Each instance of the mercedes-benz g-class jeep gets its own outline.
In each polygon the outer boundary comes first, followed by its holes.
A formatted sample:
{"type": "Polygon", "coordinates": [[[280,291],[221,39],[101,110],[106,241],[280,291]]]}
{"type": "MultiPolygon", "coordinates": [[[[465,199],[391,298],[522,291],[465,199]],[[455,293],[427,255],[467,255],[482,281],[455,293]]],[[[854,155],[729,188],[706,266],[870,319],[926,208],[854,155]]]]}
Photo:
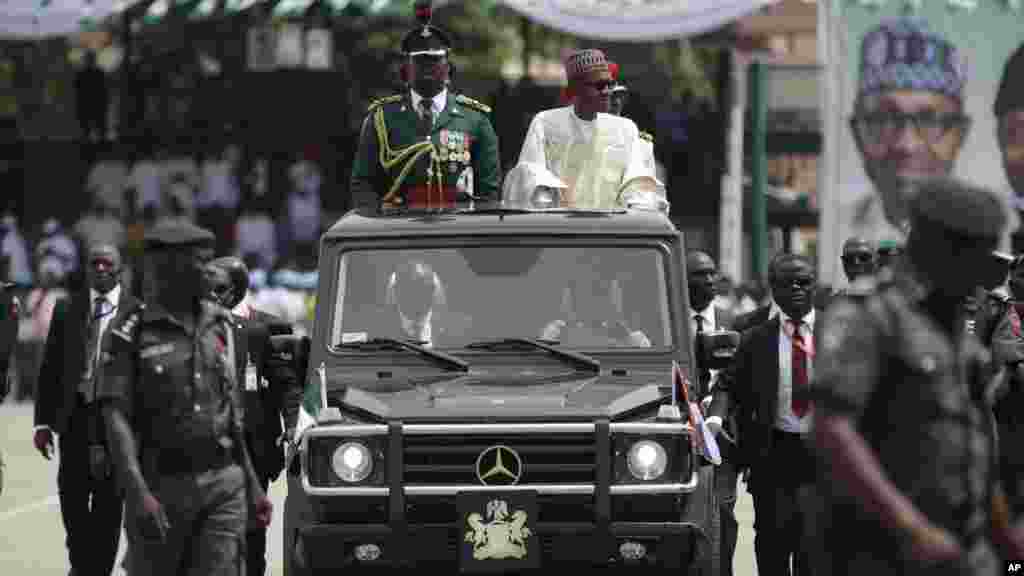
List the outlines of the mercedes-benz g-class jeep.
{"type": "Polygon", "coordinates": [[[511,572],[564,565],[683,570],[709,575],[717,525],[709,466],[693,451],[682,393],[673,394],[673,363],[692,379],[695,361],[689,327],[683,238],[665,215],[647,212],[597,212],[490,209],[439,213],[345,214],[321,241],[317,316],[309,349],[307,400],[318,387],[328,408],[318,411],[315,424],[301,432],[301,448],[289,479],[284,528],[285,574],[350,574],[377,567],[430,567],[467,572],[511,572]]]}

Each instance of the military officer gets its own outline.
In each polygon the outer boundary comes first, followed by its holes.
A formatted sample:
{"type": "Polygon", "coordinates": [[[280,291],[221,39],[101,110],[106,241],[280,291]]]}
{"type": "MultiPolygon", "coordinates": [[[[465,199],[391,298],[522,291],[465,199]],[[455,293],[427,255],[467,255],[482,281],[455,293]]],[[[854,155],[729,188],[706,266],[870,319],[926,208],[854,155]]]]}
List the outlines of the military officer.
{"type": "MultiPolygon", "coordinates": [[[[609,62],[609,67],[614,83],[611,91],[609,109],[609,113],[615,116],[623,116],[623,111],[629,97],[629,89],[620,79],[621,68],[616,62],[609,62]]],[[[644,162],[656,175],[659,171],[654,150],[654,137],[649,133],[640,130],[639,135],[640,139],[638,143],[643,152],[644,162]]],[[[655,177],[657,193],[663,198],[667,195],[665,186],[660,177],[655,177]]],[[[664,210],[668,210],[668,203],[664,200],[664,210]]]]}
{"type": "MultiPolygon", "coordinates": [[[[239,376],[244,374],[244,396],[246,419],[245,439],[262,489],[266,491],[284,468],[283,440],[293,437],[303,390],[292,362],[272,346],[271,336],[292,334],[291,326],[275,316],[246,306],[240,306],[248,291],[249,270],[241,259],[230,256],[215,259],[206,267],[211,273],[211,299],[232,312],[236,328],[236,365],[239,376]],[[282,418],[288,433],[282,429],[282,418]]],[[[246,552],[249,576],[262,576],[266,570],[266,529],[250,517],[246,535],[246,552]]]]}
{"type": "Polygon", "coordinates": [[[868,574],[872,573],[996,575],[1004,570],[995,547],[997,542],[1008,544],[1007,557],[1013,557],[1021,539],[992,512],[1005,509],[1005,497],[997,487],[993,458],[994,438],[983,391],[988,373],[986,351],[963,327],[960,302],[971,292],[991,250],[995,248],[1008,219],[997,197],[986,189],[943,178],[923,183],[909,205],[911,227],[905,254],[911,266],[897,271],[896,279],[859,304],[848,299],[838,300],[826,313],[816,365],[818,398],[814,438],[831,476],[829,547],[833,574],[868,574]]]}
{"type": "Polygon", "coordinates": [[[234,340],[228,311],[204,300],[203,268],[215,242],[211,232],[186,223],[171,223],[148,229],[145,234],[146,274],[153,292],[143,309],[112,325],[101,358],[105,366],[96,396],[102,402],[116,468],[126,489],[127,568],[131,575],[237,575],[245,573],[244,536],[249,511],[264,525],[269,525],[272,507],[256,476],[243,437],[243,405],[234,360],[234,340]]]}
{"type": "Polygon", "coordinates": [[[417,2],[417,15],[420,25],[405,36],[401,46],[406,59],[404,75],[410,86],[409,91],[376,101],[368,108],[352,173],[350,190],[354,208],[400,207],[429,208],[453,207],[457,204],[499,202],[499,159],[497,137],[489,118],[490,108],[464,95],[454,93],[448,88],[451,42],[447,34],[430,23],[431,15],[430,2],[417,2]]]}

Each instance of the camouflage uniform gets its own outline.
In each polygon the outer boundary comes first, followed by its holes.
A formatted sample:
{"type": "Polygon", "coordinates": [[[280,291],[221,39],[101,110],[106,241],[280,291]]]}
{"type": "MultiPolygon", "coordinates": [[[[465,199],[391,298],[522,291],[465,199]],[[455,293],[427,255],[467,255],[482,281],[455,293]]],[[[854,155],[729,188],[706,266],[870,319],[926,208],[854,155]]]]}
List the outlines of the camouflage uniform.
{"type": "Polygon", "coordinates": [[[194,334],[167,312],[152,304],[111,328],[101,397],[116,402],[128,418],[139,445],[139,460],[146,483],[164,507],[171,525],[163,541],[152,522],[133,509],[133,499],[127,501],[128,573],[135,575],[239,575],[245,573],[244,539],[247,517],[246,478],[233,446],[232,429],[242,429],[242,399],[235,368],[232,332],[228,311],[204,301],[194,334]]]}
{"type": "Polygon", "coordinates": [[[958,538],[965,552],[957,563],[926,568],[911,560],[904,535],[888,533],[854,501],[832,493],[828,536],[834,574],[995,574],[1003,572],[991,540],[991,493],[994,483],[994,440],[990,419],[979,390],[989,374],[989,355],[973,336],[960,329],[955,342],[935,322],[926,302],[915,295],[915,286],[907,279],[883,287],[860,303],[849,299],[838,300],[826,311],[816,368],[819,411],[849,417],[875,453],[888,477],[932,523],[948,530],[958,538]]]}

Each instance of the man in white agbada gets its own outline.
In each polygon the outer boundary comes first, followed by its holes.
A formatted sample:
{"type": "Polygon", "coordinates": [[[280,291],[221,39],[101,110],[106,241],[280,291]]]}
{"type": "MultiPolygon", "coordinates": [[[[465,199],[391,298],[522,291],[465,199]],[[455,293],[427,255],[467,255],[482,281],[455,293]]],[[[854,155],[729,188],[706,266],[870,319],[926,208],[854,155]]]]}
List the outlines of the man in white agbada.
{"type": "Polygon", "coordinates": [[[653,166],[648,165],[639,131],[634,121],[608,114],[613,83],[605,55],[599,50],[588,49],[576,52],[568,58],[565,64],[573,105],[539,112],[532,121],[518,159],[519,163],[527,162],[542,165],[565,183],[566,189],[560,203],[562,207],[586,209],[626,208],[628,199],[637,194],[656,192],[657,181],[653,166]]]}

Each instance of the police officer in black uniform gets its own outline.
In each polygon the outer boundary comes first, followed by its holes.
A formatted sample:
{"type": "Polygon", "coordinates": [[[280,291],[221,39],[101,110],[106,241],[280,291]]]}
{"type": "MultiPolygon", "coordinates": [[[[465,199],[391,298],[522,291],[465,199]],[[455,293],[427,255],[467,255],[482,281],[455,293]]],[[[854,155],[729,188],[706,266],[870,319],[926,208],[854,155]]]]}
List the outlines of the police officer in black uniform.
{"type": "Polygon", "coordinates": [[[234,333],[229,312],[205,299],[203,268],[212,255],[215,238],[209,231],[181,222],[148,228],[145,237],[145,272],[154,290],[143,309],[112,326],[101,357],[105,367],[97,395],[103,403],[111,449],[126,490],[127,569],[131,575],[238,575],[245,572],[244,537],[248,513],[253,513],[261,524],[269,526],[272,507],[253,468],[243,436],[243,401],[234,358],[234,333]]]}
{"type": "MultiPolygon", "coordinates": [[[[236,337],[236,365],[239,376],[244,374],[244,400],[246,416],[245,438],[254,468],[264,491],[269,490],[269,484],[277,479],[284,467],[284,442],[293,435],[302,395],[302,389],[290,355],[275,344],[274,335],[287,335],[293,332],[291,325],[276,316],[240,305],[247,295],[249,284],[249,271],[242,260],[234,256],[215,259],[207,266],[211,300],[232,311],[236,337]],[[282,418],[289,433],[282,428],[282,418]]],[[[262,576],[266,569],[266,528],[259,525],[251,517],[246,532],[248,575],[262,576]]]]}

